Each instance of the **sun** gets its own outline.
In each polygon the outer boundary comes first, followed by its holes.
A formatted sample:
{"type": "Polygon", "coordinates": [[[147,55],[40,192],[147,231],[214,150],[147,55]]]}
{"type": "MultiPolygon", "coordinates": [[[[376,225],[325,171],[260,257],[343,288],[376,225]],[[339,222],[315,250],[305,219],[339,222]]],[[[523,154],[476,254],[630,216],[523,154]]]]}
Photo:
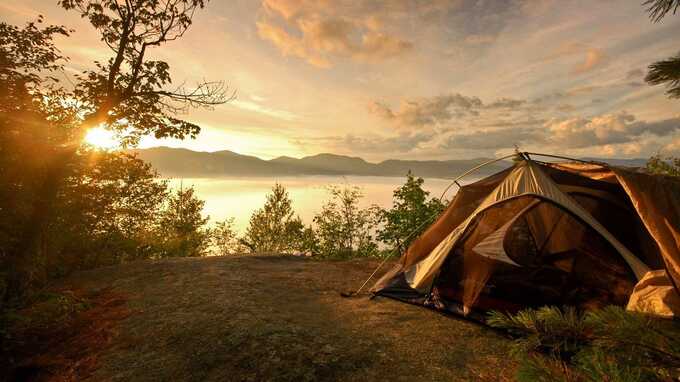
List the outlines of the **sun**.
{"type": "Polygon", "coordinates": [[[102,127],[96,127],[89,130],[86,135],[84,139],[86,143],[97,148],[109,150],[115,149],[120,147],[120,142],[116,138],[116,136],[114,132],[107,130],[102,127]]]}

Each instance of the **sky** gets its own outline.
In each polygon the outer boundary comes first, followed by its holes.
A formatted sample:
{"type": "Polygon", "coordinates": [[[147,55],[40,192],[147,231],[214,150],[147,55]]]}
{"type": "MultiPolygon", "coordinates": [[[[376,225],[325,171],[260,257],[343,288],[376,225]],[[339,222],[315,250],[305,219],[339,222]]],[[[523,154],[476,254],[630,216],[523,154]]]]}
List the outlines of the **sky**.
{"type": "MultiPolygon", "coordinates": [[[[283,155],[297,157],[325,152],[362,157],[373,162],[388,159],[451,159],[491,157],[513,152],[515,145],[522,150],[574,156],[644,158],[660,151],[667,154],[680,153],[680,101],[666,98],[664,86],[650,87],[643,80],[648,64],[680,52],[680,15],[670,15],[658,23],[651,23],[640,1],[590,0],[365,0],[212,0],[205,9],[196,14],[192,28],[181,38],[151,52],[154,58],[168,61],[175,82],[195,83],[204,80],[222,80],[237,92],[237,99],[209,110],[193,110],[182,116],[203,127],[198,139],[181,141],[143,138],[141,148],[163,145],[202,151],[227,150],[268,159],[283,155]]],[[[93,62],[111,55],[94,30],[76,14],[58,8],[55,0],[3,0],[0,4],[1,20],[20,25],[42,13],[47,23],[62,24],[75,30],[71,37],[58,39],[58,45],[69,58],[68,71],[76,72],[93,67],[93,62]]]]}

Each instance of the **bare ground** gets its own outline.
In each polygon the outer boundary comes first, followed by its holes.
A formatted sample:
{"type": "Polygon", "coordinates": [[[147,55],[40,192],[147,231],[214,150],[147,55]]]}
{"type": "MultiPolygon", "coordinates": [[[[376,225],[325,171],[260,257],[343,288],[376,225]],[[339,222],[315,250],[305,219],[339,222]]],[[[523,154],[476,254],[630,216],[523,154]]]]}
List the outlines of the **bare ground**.
{"type": "Polygon", "coordinates": [[[508,354],[509,341],[486,327],[419,307],[383,298],[343,298],[338,293],[360,285],[378,263],[374,260],[320,261],[290,257],[233,257],[224,258],[183,259],[136,263],[84,272],[63,281],[57,288],[76,289],[95,295],[104,291],[126,297],[129,313],[121,317],[105,344],[97,351],[96,364],[78,378],[95,381],[196,381],[329,380],[352,381],[395,380],[411,381],[509,380],[514,371],[514,364],[508,354]]]}

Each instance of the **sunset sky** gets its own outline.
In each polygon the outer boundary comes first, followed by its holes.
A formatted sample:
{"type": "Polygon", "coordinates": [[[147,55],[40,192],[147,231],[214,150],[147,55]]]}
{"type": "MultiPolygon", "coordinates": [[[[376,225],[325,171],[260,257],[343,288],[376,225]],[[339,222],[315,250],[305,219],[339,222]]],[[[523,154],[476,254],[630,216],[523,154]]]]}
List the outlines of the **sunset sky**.
{"type": "MultiPolygon", "coordinates": [[[[525,150],[585,156],[614,157],[647,157],[656,151],[680,152],[680,100],[667,100],[663,87],[650,87],[642,81],[648,64],[680,52],[680,15],[670,15],[657,25],[650,22],[640,0],[615,1],[521,0],[497,1],[435,0],[379,0],[361,1],[339,0],[214,0],[195,17],[195,24],[184,38],[154,51],[154,57],[169,61],[175,81],[224,80],[238,92],[238,99],[211,111],[197,110],[185,117],[202,125],[203,131],[197,140],[180,142],[145,139],[141,146],[167,145],[205,151],[226,150],[267,158],[285,155],[297,157],[324,152],[353,155],[376,161],[390,158],[449,159],[492,156],[511,151],[515,143],[525,150]]],[[[19,25],[43,13],[48,23],[63,24],[76,30],[72,37],[57,42],[70,59],[69,71],[76,72],[93,66],[92,61],[105,59],[110,54],[91,27],[74,13],[57,8],[55,0],[5,0],[0,3],[1,19],[19,25]]]]}

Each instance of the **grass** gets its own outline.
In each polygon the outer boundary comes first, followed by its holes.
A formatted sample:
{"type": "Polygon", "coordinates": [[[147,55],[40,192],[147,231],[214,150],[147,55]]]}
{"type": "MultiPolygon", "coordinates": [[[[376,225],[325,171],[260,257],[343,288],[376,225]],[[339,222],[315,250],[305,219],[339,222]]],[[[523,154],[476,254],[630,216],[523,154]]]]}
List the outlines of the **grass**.
{"type": "MultiPolygon", "coordinates": [[[[328,380],[349,381],[390,380],[509,380],[515,370],[514,362],[508,360],[509,341],[485,327],[418,307],[382,298],[341,298],[339,293],[361,284],[379,262],[375,258],[340,261],[318,261],[302,258],[269,256],[164,260],[155,262],[141,262],[80,273],[60,282],[54,290],[107,291],[125,297],[128,315],[109,320],[111,335],[88,354],[97,354],[96,361],[83,370],[70,371],[81,380],[138,381],[174,380],[199,381],[256,381],[269,380],[292,381],[328,380]]],[[[95,297],[87,301],[88,307],[76,317],[102,307],[95,297]]],[[[62,373],[52,368],[52,377],[62,373]]]]}

